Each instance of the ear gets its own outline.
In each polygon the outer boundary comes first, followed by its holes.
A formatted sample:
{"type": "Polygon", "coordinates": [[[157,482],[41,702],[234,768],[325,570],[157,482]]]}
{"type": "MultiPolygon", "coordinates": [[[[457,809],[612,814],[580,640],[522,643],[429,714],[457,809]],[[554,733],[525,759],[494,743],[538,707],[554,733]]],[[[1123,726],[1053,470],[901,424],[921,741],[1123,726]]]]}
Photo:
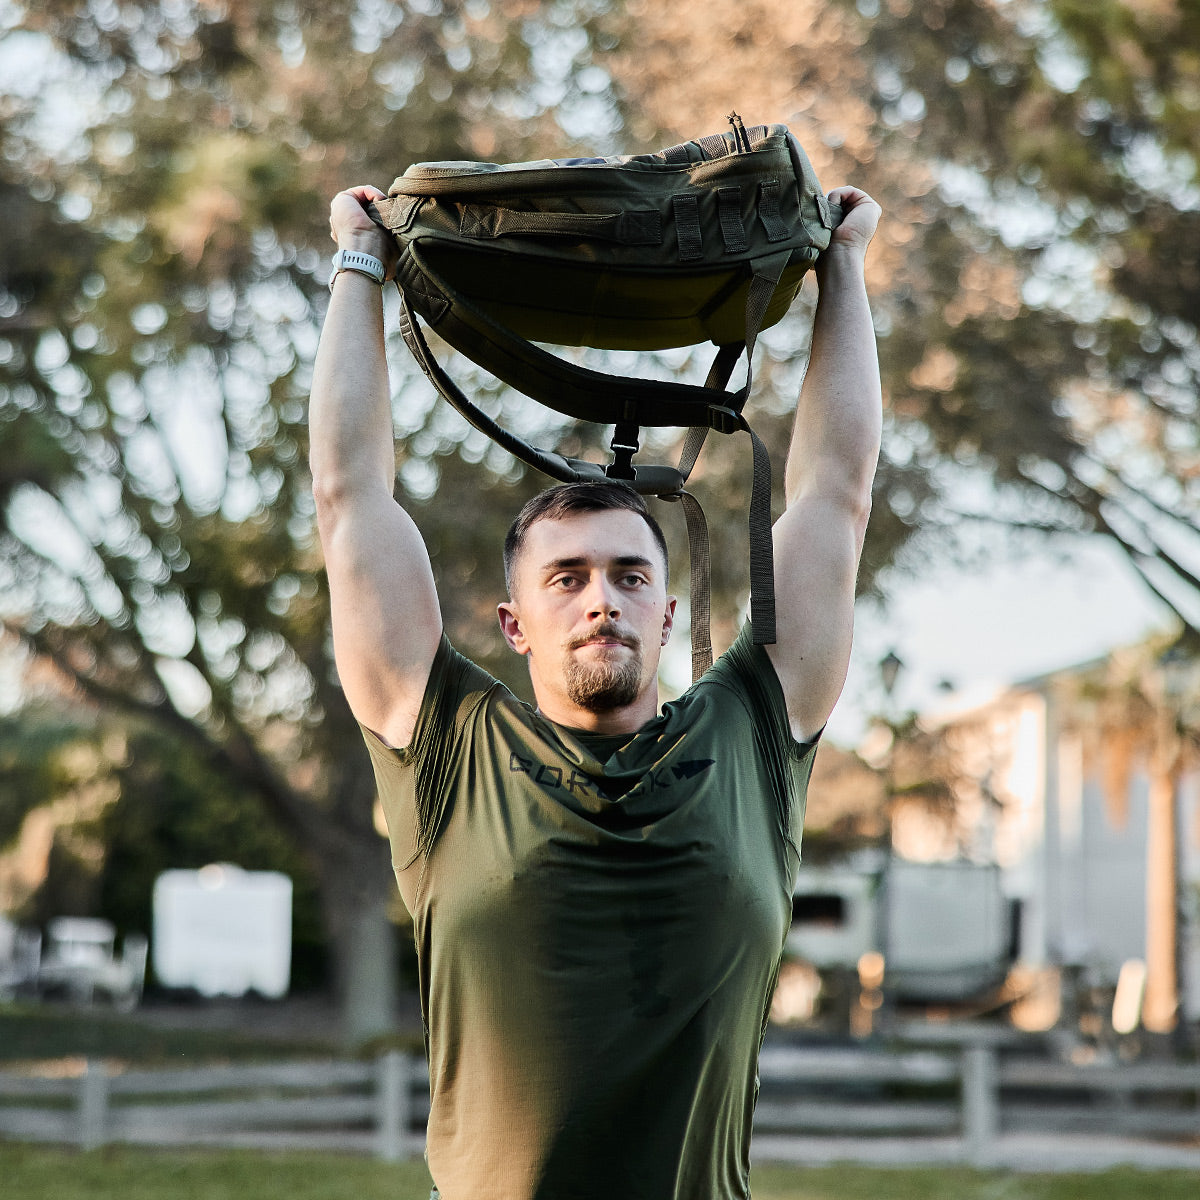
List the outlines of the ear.
{"type": "Polygon", "coordinates": [[[668,641],[673,628],[677,604],[677,598],[673,596],[667,596],[666,602],[662,632],[660,645],[665,646],[668,641]]]}
{"type": "Polygon", "coordinates": [[[497,614],[502,633],[507,643],[513,651],[521,655],[529,654],[529,646],[520,623],[518,606],[513,601],[506,601],[497,605],[497,614]]]}

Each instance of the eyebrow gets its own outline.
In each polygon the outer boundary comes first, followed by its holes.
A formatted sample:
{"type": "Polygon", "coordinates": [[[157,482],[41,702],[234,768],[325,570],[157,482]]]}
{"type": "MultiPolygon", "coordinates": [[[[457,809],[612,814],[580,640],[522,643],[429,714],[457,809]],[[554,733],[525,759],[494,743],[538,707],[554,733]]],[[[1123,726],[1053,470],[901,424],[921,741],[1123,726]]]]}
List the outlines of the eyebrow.
{"type": "MultiPolygon", "coordinates": [[[[543,565],[542,570],[546,573],[551,573],[557,570],[568,569],[589,565],[591,560],[583,556],[557,558],[543,565]]],[[[639,555],[623,555],[610,560],[611,564],[620,567],[628,567],[653,568],[655,564],[652,559],[639,555]]]]}

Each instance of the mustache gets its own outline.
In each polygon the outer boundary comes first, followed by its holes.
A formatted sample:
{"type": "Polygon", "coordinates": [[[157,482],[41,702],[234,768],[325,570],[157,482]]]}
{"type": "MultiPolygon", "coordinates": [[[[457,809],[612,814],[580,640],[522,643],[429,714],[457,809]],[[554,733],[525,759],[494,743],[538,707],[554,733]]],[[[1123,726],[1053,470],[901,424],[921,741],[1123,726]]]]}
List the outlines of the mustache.
{"type": "Polygon", "coordinates": [[[575,649],[586,645],[595,640],[601,639],[617,641],[630,648],[636,650],[640,649],[640,639],[634,635],[626,633],[613,623],[608,620],[599,624],[587,633],[571,640],[568,644],[569,649],[575,649]]]}

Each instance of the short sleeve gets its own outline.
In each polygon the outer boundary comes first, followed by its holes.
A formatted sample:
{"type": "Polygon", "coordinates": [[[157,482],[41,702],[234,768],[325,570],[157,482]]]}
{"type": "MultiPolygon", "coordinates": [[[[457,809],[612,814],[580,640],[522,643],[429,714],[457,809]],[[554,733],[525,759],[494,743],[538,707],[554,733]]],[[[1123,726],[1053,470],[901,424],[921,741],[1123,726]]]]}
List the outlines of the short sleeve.
{"type": "Polygon", "coordinates": [[[393,865],[400,872],[430,850],[444,816],[449,790],[447,779],[460,749],[462,727],[468,713],[493,689],[501,686],[495,679],[456,651],[443,633],[432,667],[410,745],[403,748],[390,748],[374,732],[360,726],[371,759],[391,845],[393,865]]]}
{"type": "Polygon", "coordinates": [[[772,779],[776,781],[776,816],[781,836],[789,843],[798,863],[808,787],[820,734],[805,742],[799,742],[792,736],[785,698],[775,669],[764,647],[754,643],[752,626],[747,623],[735,641],[705,675],[699,686],[711,684],[732,690],[741,697],[753,720],[758,751],[769,765],[772,779]]]}

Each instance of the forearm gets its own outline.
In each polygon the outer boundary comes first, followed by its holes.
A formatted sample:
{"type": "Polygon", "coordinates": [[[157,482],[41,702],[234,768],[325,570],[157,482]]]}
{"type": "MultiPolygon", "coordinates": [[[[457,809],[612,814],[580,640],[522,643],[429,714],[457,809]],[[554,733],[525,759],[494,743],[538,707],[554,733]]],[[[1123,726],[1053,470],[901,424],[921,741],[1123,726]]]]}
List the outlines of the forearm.
{"type": "Polygon", "coordinates": [[[881,433],[881,387],[876,342],[863,273],[864,250],[852,245],[835,244],[823,255],[817,269],[819,293],[808,366],[798,405],[785,473],[785,492],[789,504],[814,488],[842,488],[847,502],[869,507],[871,483],[878,457],[881,433]]]}
{"type": "Polygon", "coordinates": [[[352,485],[383,486],[391,493],[394,475],[394,441],[384,334],[382,289],[363,274],[346,271],[339,276],[333,289],[315,361],[309,413],[311,467],[315,487],[341,490],[352,485]]]}
{"type": "MultiPolygon", "coordinates": [[[[380,285],[353,270],[343,270],[335,280],[315,363],[310,409],[310,462],[318,503],[326,508],[349,494],[384,492],[389,499],[394,486],[394,443],[380,285]]],[[[385,276],[390,276],[395,266],[396,246],[392,238],[371,219],[366,206],[384,193],[366,184],[340,192],[330,204],[330,232],[340,250],[355,251],[375,257],[383,263],[385,276]]]]}

